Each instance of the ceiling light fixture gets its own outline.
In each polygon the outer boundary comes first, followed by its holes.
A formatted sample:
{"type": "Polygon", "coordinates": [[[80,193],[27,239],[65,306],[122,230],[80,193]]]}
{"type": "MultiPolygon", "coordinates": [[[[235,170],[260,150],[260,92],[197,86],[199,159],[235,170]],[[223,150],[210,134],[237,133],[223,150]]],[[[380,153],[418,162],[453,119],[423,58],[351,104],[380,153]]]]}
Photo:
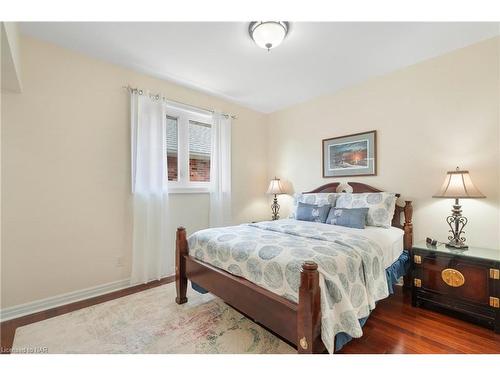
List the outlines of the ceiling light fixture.
{"type": "Polygon", "coordinates": [[[269,50],[274,48],[281,44],[288,32],[289,28],[289,23],[284,21],[254,21],[249,24],[249,32],[250,36],[259,47],[269,50]]]}

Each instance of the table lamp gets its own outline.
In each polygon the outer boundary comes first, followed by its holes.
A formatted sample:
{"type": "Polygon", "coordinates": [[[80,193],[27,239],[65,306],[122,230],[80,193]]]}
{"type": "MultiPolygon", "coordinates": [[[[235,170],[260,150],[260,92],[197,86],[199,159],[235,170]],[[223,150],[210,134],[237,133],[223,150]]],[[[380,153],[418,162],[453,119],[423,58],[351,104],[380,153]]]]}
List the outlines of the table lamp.
{"type": "Polygon", "coordinates": [[[468,221],[466,217],[462,215],[461,205],[459,203],[459,199],[472,198],[485,198],[485,196],[476,188],[472,182],[469,172],[465,170],[460,170],[458,166],[455,171],[448,171],[444,182],[439,192],[432,197],[437,198],[451,198],[455,199],[455,203],[453,206],[452,213],[446,220],[451,229],[449,231],[453,234],[448,237],[449,242],[445,245],[448,247],[458,249],[467,249],[468,247],[465,243],[466,238],[461,235],[465,233],[463,230],[468,221]]]}
{"type": "Polygon", "coordinates": [[[282,185],[281,184],[280,179],[275,177],[275,178],[271,180],[266,194],[270,194],[274,195],[273,204],[271,205],[272,213],[272,220],[276,220],[279,219],[279,211],[280,207],[277,200],[277,195],[286,193],[282,185]]]}

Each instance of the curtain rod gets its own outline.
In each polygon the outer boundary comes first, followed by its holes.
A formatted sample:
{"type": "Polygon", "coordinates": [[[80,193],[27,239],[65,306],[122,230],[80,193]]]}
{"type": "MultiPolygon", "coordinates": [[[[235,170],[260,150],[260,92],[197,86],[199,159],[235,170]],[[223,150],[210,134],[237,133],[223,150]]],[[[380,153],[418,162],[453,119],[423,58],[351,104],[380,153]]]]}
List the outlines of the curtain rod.
{"type": "MultiPolygon", "coordinates": [[[[166,98],[167,97],[162,97],[163,101],[169,102],[180,105],[190,107],[197,110],[200,110],[212,113],[215,113],[215,110],[201,107],[194,106],[194,105],[174,100],[166,98]]],[[[123,88],[130,92],[137,92],[140,96],[144,93],[143,89],[134,88],[129,85],[125,86],[121,86],[123,88]]],[[[230,114],[226,113],[220,113],[224,116],[229,117],[233,119],[239,118],[235,115],[230,114]]],[[[160,97],[160,94],[156,94],[152,95],[157,99],[161,98],[160,97]]]]}

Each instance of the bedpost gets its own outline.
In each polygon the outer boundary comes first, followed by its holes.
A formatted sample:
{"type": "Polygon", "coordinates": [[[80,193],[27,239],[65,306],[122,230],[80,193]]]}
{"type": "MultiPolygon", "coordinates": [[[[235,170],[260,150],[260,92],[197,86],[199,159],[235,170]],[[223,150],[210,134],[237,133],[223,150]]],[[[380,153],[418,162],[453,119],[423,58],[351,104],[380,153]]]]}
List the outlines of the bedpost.
{"type": "Polygon", "coordinates": [[[297,315],[297,343],[298,353],[317,353],[324,351],[324,346],[321,340],[321,317],[320,294],[318,265],[310,260],[303,263],[300,275],[299,300],[297,315]]]}
{"type": "Polygon", "coordinates": [[[412,248],[413,244],[413,226],[412,221],[413,209],[412,202],[410,201],[405,201],[404,211],[404,217],[405,219],[403,228],[404,230],[404,249],[408,250],[409,252],[412,248]]]}
{"type": "MultiPolygon", "coordinates": [[[[405,201],[405,205],[403,209],[404,217],[404,223],[403,227],[404,233],[404,249],[408,251],[410,255],[410,264],[412,265],[413,259],[412,253],[413,237],[413,228],[412,219],[413,209],[411,201],[405,201]]],[[[412,267],[410,265],[410,269],[403,278],[403,285],[405,289],[411,288],[412,284],[412,267]]]]}
{"type": "Polygon", "coordinates": [[[186,292],[187,292],[186,262],[185,257],[188,253],[188,245],[186,237],[186,230],[182,227],[178,227],[176,234],[176,266],[175,268],[176,272],[175,276],[176,284],[176,289],[177,295],[175,300],[177,304],[183,304],[187,302],[186,292]]]}

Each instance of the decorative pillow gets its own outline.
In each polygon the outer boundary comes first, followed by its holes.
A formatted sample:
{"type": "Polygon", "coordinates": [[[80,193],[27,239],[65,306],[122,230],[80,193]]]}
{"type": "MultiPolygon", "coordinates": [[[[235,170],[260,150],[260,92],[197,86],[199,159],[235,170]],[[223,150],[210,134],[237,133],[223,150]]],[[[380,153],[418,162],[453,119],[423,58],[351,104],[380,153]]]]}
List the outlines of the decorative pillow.
{"type": "Polygon", "coordinates": [[[325,205],[321,206],[317,205],[299,202],[297,208],[296,219],[299,220],[325,223],[326,220],[331,207],[330,205],[325,205]]]}
{"type": "Polygon", "coordinates": [[[298,205],[299,202],[304,203],[310,204],[314,204],[320,206],[327,205],[333,207],[335,204],[336,197],[340,194],[336,193],[310,193],[306,194],[300,193],[296,193],[298,194],[294,194],[294,197],[292,210],[288,218],[295,219],[298,205]]]}
{"type": "Polygon", "coordinates": [[[391,227],[391,224],[395,209],[396,199],[397,199],[394,193],[382,192],[377,193],[348,193],[338,194],[335,206],[337,208],[369,208],[366,221],[367,225],[383,227],[387,228],[391,227]]]}
{"type": "Polygon", "coordinates": [[[327,224],[337,225],[342,226],[360,229],[364,229],[369,208],[354,208],[350,209],[346,208],[331,208],[326,221],[327,224]]]}

